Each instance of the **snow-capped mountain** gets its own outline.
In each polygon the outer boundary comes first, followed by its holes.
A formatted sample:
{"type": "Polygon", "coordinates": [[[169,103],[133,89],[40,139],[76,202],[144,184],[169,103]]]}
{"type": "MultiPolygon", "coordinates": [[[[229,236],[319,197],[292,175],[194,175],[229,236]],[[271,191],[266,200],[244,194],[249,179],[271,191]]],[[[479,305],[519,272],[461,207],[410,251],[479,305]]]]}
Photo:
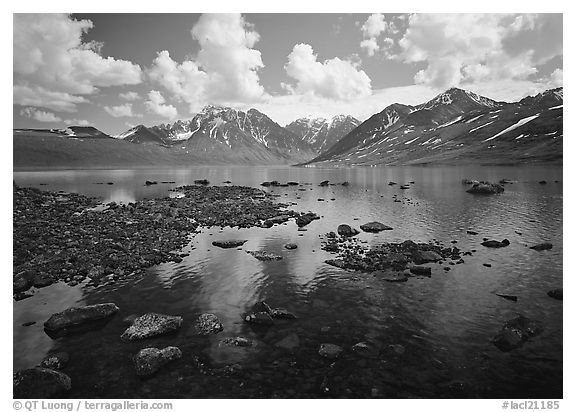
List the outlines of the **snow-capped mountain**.
{"type": "Polygon", "coordinates": [[[343,137],[360,124],[361,122],[353,117],[348,115],[337,115],[330,119],[320,118],[315,118],[311,117],[298,119],[287,125],[285,128],[299,137],[304,141],[308,143],[319,153],[323,152],[331,147],[343,137]]]}
{"type": "Polygon", "coordinates": [[[563,88],[550,90],[514,103],[498,102],[461,89],[452,88],[423,104],[416,106],[393,104],[364,122],[352,131],[331,148],[308,163],[312,165],[331,166],[377,165],[474,162],[489,163],[506,163],[552,161],[562,161],[563,115],[563,88]]]}
{"type": "Polygon", "coordinates": [[[273,162],[286,163],[310,160],[317,154],[313,147],[273,121],[264,114],[254,109],[244,112],[233,108],[213,105],[208,105],[190,120],[150,127],[138,126],[116,137],[135,143],[152,143],[174,146],[174,150],[179,150],[217,160],[223,158],[232,160],[237,159],[242,162],[273,162]]]}

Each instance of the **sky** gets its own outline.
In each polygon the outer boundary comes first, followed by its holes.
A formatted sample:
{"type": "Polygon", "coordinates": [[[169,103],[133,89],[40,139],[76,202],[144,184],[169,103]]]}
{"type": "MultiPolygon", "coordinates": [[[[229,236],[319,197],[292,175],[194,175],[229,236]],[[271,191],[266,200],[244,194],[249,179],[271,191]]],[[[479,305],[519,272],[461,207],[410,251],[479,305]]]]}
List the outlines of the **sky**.
{"type": "Polygon", "coordinates": [[[563,85],[563,14],[407,14],[389,13],[355,14],[17,14],[13,14],[13,123],[15,128],[58,128],[70,125],[92,125],[107,133],[118,134],[138,124],[151,125],[191,118],[207,104],[231,106],[243,110],[257,108],[282,126],[300,117],[328,117],[349,113],[362,121],[393,103],[420,104],[451,87],[460,87],[497,100],[510,101],[563,85]]]}

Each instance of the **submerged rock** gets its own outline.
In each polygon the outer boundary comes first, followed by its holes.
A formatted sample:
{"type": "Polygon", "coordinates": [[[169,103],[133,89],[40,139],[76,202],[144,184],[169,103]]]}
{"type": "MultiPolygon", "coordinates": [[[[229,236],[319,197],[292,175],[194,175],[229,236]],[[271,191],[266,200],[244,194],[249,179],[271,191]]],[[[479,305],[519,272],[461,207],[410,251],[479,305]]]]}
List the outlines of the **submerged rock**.
{"type": "Polygon", "coordinates": [[[276,343],[275,346],[283,349],[291,351],[294,350],[299,347],[300,343],[300,341],[298,335],[294,333],[292,333],[287,336],[281,340],[276,343]]]}
{"type": "Polygon", "coordinates": [[[337,231],[339,235],[346,237],[352,237],[360,233],[358,230],[346,224],[342,224],[338,226],[337,231]]]}
{"type": "Polygon", "coordinates": [[[224,330],[223,326],[216,315],[210,313],[206,313],[199,316],[194,325],[195,332],[199,335],[206,335],[215,334],[220,332],[224,330]]]}
{"type": "Polygon", "coordinates": [[[468,193],[475,194],[480,194],[484,195],[495,194],[504,192],[504,188],[503,185],[486,182],[480,182],[474,183],[471,188],[467,190],[468,193]]]}
{"type": "Polygon", "coordinates": [[[203,185],[208,185],[209,183],[210,182],[206,179],[197,179],[199,180],[194,180],[195,185],[196,184],[203,185]]]}
{"type": "Polygon", "coordinates": [[[285,247],[285,248],[290,250],[297,249],[298,247],[298,245],[293,243],[289,243],[283,246],[285,247]]]}
{"type": "Polygon", "coordinates": [[[52,315],[44,324],[44,328],[49,331],[56,331],[100,320],[105,319],[117,313],[120,309],[113,302],[80,307],[73,307],[52,315]]]}
{"type": "Polygon", "coordinates": [[[530,249],[536,250],[539,251],[552,249],[553,245],[550,243],[541,243],[530,247],[530,249]]]}
{"type": "Polygon", "coordinates": [[[335,359],[339,357],[342,353],[343,351],[342,347],[339,346],[334,344],[328,343],[324,343],[320,345],[320,347],[318,353],[321,356],[330,359],[335,359]]]}
{"type": "Polygon", "coordinates": [[[13,374],[13,397],[19,399],[34,399],[49,398],[62,393],[71,389],[71,380],[69,376],[61,372],[46,368],[33,368],[18,371],[13,374]]]}
{"type": "Polygon", "coordinates": [[[67,352],[58,352],[46,356],[42,361],[40,365],[43,368],[51,369],[56,370],[60,370],[64,368],[68,363],[70,358],[67,352]]]}
{"type": "Polygon", "coordinates": [[[248,241],[246,240],[223,240],[217,241],[219,240],[211,242],[213,246],[216,246],[222,248],[233,248],[241,246],[248,241]]]}
{"type": "Polygon", "coordinates": [[[393,230],[393,228],[376,221],[372,222],[370,222],[362,225],[361,224],[360,229],[366,232],[377,233],[381,231],[388,230],[393,230]]]}
{"type": "Polygon", "coordinates": [[[559,300],[563,300],[563,288],[561,288],[557,289],[551,290],[547,292],[547,295],[555,299],[559,300]]]}
{"type": "Polygon", "coordinates": [[[377,271],[373,273],[373,274],[380,279],[384,280],[388,282],[405,282],[409,279],[408,278],[405,274],[401,272],[381,271],[377,271]]]}
{"type": "Polygon", "coordinates": [[[183,321],[182,317],[178,316],[173,316],[155,313],[148,313],[135,319],[133,323],[121,336],[121,340],[128,341],[139,340],[175,332],[180,329],[183,321]]]}
{"type": "Polygon", "coordinates": [[[220,345],[229,346],[248,347],[253,345],[253,341],[250,339],[243,337],[227,337],[229,338],[225,338],[220,341],[220,345]]]}
{"type": "Polygon", "coordinates": [[[497,297],[498,296],[504,298],[504,299],[516,302],[518,299],[518,297],[514,295],[505,294],[499,293],[495,293],[497,297]]]}
{"type": "Polygon", "coordinates": [[[481,245],[491,248],[500,248],[508,246],[510,243],[508,239],[505,239],[501,241],[491,240],[487,240],[482,242],[481,245]]]}
{"type": "Polygon", "coordinates": [[[170,346],[163,349],[160,349],[153,347],[141,349],[134,358],[136,374],[139,376],[149,376],[157,372],[160,368],[168,363],[181,358],[182,354],[181,350],[176,347],[170,346]]]}
{"type": "Polygon", "coordinates": [[[275,319],[296,319],[296,316],[292,313],[284,309],[278,308],[271,309],[269,313],[270,316],[275,319]]]}
{"type": "Polygon", "coordinates": [[[259,260],[264,261],[281,260],[282,256],[274,254],[270,252],[262,251],[246,251],[246,252],[254,257],[259,260]]]}
{"type": "Polygon", "coordinates": [[[473,180],[465,178],[466,179],[462,179],[462,184],[467,185],[471,185],[477,184],[481,183],[477,180],[473,180]]]}
{"type": "Polygon", "coordinates": [[[500,332],[492,339],[492,343],[501,350],[507,352],[522,346],[528,339],[541,333],[542,329],[540,323],[529,319],[519,314],[517,317],[505,322],[500,332]]]}

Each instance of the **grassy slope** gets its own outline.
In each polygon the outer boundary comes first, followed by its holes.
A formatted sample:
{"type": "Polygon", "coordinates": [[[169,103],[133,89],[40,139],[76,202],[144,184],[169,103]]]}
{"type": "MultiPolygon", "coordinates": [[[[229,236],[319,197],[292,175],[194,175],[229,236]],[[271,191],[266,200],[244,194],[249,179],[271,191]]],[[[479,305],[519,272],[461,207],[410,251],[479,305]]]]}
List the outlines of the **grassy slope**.
{"type": "Polygon", "coordinates": [[[183,150],[180,146],[172,147],[163,147],[152,144],[136,144],[114,139],[94,139],[86,138],[78,139],[66,137],[44,132],[28,131],[14,133],[13,142],[13,169],[56,169],[79,168],[109,168],[132,167],[161,166],[182,166],[204,164],[287,164],[288,160],[272,156],[266,157],[259,156],[257,160],[247,155],[238,157],[231,153],[222,153],[216,156],[209,156],[201,154],[195,155],[191,150],[183,150]]]}

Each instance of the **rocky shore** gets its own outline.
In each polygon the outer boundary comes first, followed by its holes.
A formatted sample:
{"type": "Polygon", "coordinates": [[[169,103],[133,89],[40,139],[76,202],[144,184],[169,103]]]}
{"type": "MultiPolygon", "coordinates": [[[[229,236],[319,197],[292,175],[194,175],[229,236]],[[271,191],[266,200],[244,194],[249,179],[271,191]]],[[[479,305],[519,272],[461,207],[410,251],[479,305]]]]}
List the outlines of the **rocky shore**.
{"type": "Polygon", "coordinates": [[[148,267],[168,261],[180,262],[185,255],[181,250],[190,240],[199,227],[268,227],[292,219],[307,219],[308,215],[284,209],[289,205],[276,202],[272,196],[259,189],[237,186],[210,186],[200,185],[184,186],[173,189],[180,197],[145,200],[120,205],[115,203],[102,204],[100,200],[73,193],[43,191],[33,188],[23,188],[13,185],[13,240],[14,266],[13,289],[15,299],[19,300],[31,296],[27,291],[32,287],[41,288],[58,281],[63,281],[75,285],[88,279],[92,285],[128,279],[142,273],[148,267]]]}

